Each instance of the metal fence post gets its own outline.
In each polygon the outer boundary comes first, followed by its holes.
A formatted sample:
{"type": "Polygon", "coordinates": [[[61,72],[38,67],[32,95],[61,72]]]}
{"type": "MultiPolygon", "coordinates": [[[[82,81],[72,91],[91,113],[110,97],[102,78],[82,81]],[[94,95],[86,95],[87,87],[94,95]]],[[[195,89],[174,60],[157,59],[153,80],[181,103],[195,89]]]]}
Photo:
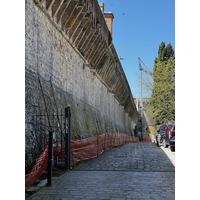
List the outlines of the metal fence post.
{"type": "Polygon", "coordinates": [[[65,108],[65,168],[69,170],[70,168],[71,170],[71,134],[70,119],[71,115],[70,108],[70,103],[69,105],[68,103],[67,108],[65,108]]]}
{"type": "Polygon", "coordinates": [[[61,162],[62,160],[62,149],[63,145],[62,147],[63,137],[63,131],[62,133],[63,127],[62,128],[63,123],[62,125],[62,119],[63,115],[62,114],[62,109],[61,111],[61,149],[60,156],[61,154],[60,158],[61,156],[61,162]]]}
{"type": "Polygon", "coordinates": [[[51,186],[52,174],[52,167],[53,159],[52,161],[53,157],[52,155],[53,153],[53,132],[51,131],[49,131],[49,140],[48,155],[48,173],[47,182],[47,186],[51,186]]]}

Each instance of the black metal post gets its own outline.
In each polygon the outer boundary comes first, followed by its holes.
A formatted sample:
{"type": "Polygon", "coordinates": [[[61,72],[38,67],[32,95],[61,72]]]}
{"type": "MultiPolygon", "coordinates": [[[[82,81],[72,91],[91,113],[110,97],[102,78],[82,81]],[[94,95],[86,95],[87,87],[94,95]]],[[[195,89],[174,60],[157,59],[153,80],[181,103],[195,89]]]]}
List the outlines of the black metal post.
{"type": "Polygon", "coordinates": [[[70,171],[71,167],[71,117],[70,104],[68,104],[68,123],[69,121],[68,127],[69,125],[68,134],[68,168],[70,171]]]}
{"type": "Polygon", "coordinates": [[[48,155],[48,175],[47,182],[47,186],[51,186],[52,174],[52,170],[53,156],[52,157],[53,151],[53,132],[51,131],[49,131],[49,140],[48,155]]]}
{"type": "Polygon", "coordinates": [[[97,158],[98,156],[98,131],[97,133],[97,158]]]}
{"type": "Polygon", "coordinates": [[[63,134],[62,129],[63,131],[62,123],[62,119],[63,115],[62,114],[62,109],[61,111],[61,153],[60,151],[61,157],[61,162],[62,160],[62,144],[63,138],[63,134]]]}
{"type": "Polygon", "coordinates": [[[69,105],[68,103],[67,108],[65,108],[65,168],[68,170],[72,169],[71,168],[71,134],[70,119],[71,115],[70,108],[70,103],[69,105]]]}

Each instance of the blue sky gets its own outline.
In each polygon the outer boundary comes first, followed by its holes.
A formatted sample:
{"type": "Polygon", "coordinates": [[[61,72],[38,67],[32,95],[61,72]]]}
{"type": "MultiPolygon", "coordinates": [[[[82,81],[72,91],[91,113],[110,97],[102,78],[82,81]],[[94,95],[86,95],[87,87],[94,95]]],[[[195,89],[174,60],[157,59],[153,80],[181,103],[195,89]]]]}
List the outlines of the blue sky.
{"type": "Polygon", "coordinates": [[[138,76],[139,74],[138,57],[150,68],[154,67],[153,66],[154,60],[157,55],[159,46],[162,41],[164,41],[166,45],[170,42],[175,51],[175,0],[102,0],[98,0],[99,3],[104,1],[104,12],[111,12],[114,14],[113,29],[113,42],[117,52],[119,56],[125,58],[121,62],[123,68],[130,86],[133,96],[140,97],[139,79],[138,76]]]}

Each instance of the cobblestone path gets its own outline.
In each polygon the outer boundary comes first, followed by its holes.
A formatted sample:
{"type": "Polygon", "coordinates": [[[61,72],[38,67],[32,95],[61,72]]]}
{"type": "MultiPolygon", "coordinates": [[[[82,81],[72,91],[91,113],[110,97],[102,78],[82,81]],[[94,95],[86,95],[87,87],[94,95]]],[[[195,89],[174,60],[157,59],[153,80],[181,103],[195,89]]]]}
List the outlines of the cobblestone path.
{"type": "MultiPolygon", "coordinates": [[[[129,143],[131,144],[126,144],[119,147],[108,150],[96,158],[82,162],[71,171],[66,173],[59,177],[52,183],[53,187],[45,187],[27,199],[30,200],[81,200],[93,199],[94,200],[98,199],[107,200],[135,200],[139,199],[146,200],[152,199],[159,200],[175,200],[175,170],[174,166],[169,159],[167,155],[163,150],[152,143],[129,143]]],[[[172,157],[176,156],[173,152],[172,157]]]]}

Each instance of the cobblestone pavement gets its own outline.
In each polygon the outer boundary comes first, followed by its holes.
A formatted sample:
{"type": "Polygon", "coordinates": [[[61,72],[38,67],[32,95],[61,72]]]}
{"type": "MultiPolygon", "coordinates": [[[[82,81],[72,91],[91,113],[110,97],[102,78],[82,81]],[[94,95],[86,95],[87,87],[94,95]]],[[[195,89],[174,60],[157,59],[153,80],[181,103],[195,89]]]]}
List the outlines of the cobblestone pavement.
{"type": "Polygon", "coordinates": [[[59,177],[52,183],[52,187],[45,187],[27,199],[30,200],[78,200],[80,199],[85,200],[90,199],[97,200],[95,199],[110,200],[135,200],[139,199],[146,200],[152,199],[159,200],[171,200],[175,199],[175,169],[168,156],[174,157],[175,153],[170,154],[170,149],[167,155],[162,148],[157,147],[154,143],[130,143],[107,151],[102,154],[97,158],[96,158],[82,162],[71,171],[66,173],[59,177]]]}

